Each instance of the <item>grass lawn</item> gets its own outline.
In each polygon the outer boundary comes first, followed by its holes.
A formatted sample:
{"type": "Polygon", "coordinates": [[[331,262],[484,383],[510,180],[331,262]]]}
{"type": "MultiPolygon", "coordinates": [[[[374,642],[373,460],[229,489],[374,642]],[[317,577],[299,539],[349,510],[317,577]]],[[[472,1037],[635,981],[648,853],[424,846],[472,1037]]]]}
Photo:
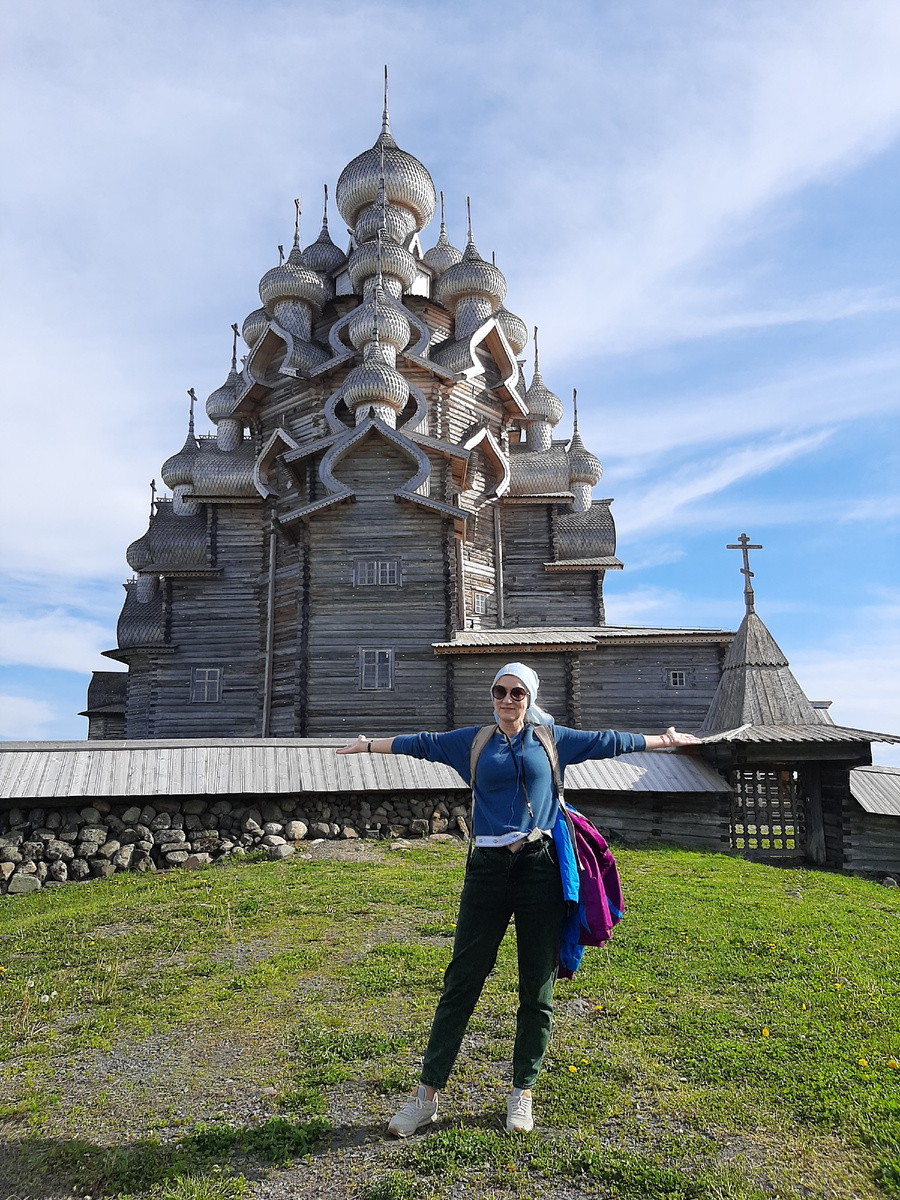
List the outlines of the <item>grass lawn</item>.
{"type": "Polygon", "coordinates": [[[215,1200],[254,1195],[262,1180],[285,1180],[284,1196],[305,1195],[302,1180],[332,1179],[322,1194],[384,1200],[423,1196],[597,1195],[626,1200],[757,1200],[762,1197],[900,1197],[900,893],[864,881],[821,873],[767,868],[720,856],[671,850],[619,852],[628,913],[607,951],[589,950],[576,981],[558,983],[555,1031],[535,1096],[536,1134],[511,1140],[501,1133],[516,1005],[514,942],[510,934],[477,1010],[436,1130],[399,1146],[382,1142],[381,1130],[399,1095],[412,1087],[451,946],[465,851],[457,845],[428,842],[404,852],[360,842],[355,857],[233,864],[194,872],[130,875],[0,901],[0,1193],[25,1197],[149,1195],[160,1200],[215,1200]]]}

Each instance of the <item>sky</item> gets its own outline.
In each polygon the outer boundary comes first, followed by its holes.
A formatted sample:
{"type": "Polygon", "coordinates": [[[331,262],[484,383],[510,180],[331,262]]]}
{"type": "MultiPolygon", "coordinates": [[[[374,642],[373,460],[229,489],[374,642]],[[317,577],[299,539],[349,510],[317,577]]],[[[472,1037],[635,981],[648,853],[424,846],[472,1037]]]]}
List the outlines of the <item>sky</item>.
{"type": "MultiPolygon", "coordinates": [[[[319,231],[321,188],[379,134],[383,62],[390,64],[392,129],[399,144],[422,160],[446,195],[450,241],[465,244],[465,195],[471,195],[476,244],[486,258],[493,250],[510,286],[506,305],[540,330],[542,375],[567,405],[559,435],[571,429],[570,389],[578,387],[581,435],[605,466],[597,497],[613,497],[624,572],[606,575],[609,623],[736,628],[743,613],[740,555],[725,548],[744,531],[765,548],[753,556],[757,606],[811,700],[830,700],[837,723],[900,734],[900,437],[900,234],[900,9],[893,0],[631,0],[399,2],[277,3],[270,0],[36,0],[0,2],[0,161],[3,432],[0,469],[0,738],[85,738],[85,691],[91,670],[115,668],[99,651],[114,647],[127,545],[146,529],[150,480],[185,438],[188,387],[204,399],[228,374],[232,324],[258,306],[257,283],[292,236],[294,196],[302,198],[304,243],[319,231]]],[[[900,751],[879,744],[875,761],[900,763],[900,751]]],[[[426,248],[437,239],[437,220],[422,236],[426,248]]]]}

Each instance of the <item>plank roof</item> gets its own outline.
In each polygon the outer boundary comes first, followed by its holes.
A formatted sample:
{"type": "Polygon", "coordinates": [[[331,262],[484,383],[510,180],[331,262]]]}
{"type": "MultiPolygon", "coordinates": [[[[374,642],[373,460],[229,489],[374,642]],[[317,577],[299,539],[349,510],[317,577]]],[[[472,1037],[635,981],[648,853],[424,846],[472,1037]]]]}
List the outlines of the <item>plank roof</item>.
{"type": "Polygon", "coordinates": [[[601,644],[633,644],[643,642],[705,643],[728,644],[733,636],[732,632],[721,629],[618,626],[557,627],[541,625],[529,627],[521,626],[500,629],[462,630],[455,633],[452,640],[432,643],[436,654],[464,654],[499,649],[528,651],[536,653],[570,649],[591,650],[601,644]]]}
{"type": "MultiPolygon", "coordinates": [[[[254,739],[250,738],[65,742],[9,742],[0,744],[0,800],[10,804],[102,798],[148,798],[153,796],[268,795],[307,793],[376,793],[462,790],[468,786],[452,768],[399,755],[336,756],[335,749],[347,742],[343,739],[254,739]]],[[[724,779],[702,761],[685,755],[652,752],[592,762],[569,768],[565,781],[570,791],[659,792],[728,792],[724,779]]]]}
{"type": "Polygon", "coordinates": [[[900,817],[900,768],[887,766],[872,765],[854,768],[850,773],[850,790],[853,797],[865,811],[874,814],[900,817]]]}
{"type": "Polygon", "coordinates": [[[729,742],[762,743],[804,742],[831,743],[868,743],[877,742],[900,744],[900,736],[834,725],[804,724],[782,724],[754,725],[749,723],[737,728],[700,736],[703,744],[713,744],[729,742]]]}

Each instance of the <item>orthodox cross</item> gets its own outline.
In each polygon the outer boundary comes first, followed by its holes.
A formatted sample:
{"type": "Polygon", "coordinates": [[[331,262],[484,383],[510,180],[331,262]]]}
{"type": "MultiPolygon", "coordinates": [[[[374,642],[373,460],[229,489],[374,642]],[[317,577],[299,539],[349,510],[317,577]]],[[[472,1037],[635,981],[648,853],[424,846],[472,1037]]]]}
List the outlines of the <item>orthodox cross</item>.
{"type": "Polygon", "coordinates": [[[279,256],[279,266],[283,265],[284,259],[284,250],[283,245],[279,244],[278,246],[279,256]]]}
{"type": "Polygon", "coordinates": [[[194,437],[194,409],[197,398],[193,387],[188,389],[188,394],[190,398],[189,429],[189,435],[194,437]]]}
{"type": "Polygon", "coordinates": [[[573,387],[573,406],[574,414],[573,433],[573,437],[579,434],[578,427],[577,396],[577,389],[573,387]]]}
{"type": "Polygon", "coordinates": [[[743,566],[740,571],[745,577],[744,593],[746,614],[754,613],[754,593],[751,581],[754,574],[750,569],[749,558],[749,550],[761,550],[763,545],[751,544],[748,535],[742,533],[738,540],[738,544],[729,545],[725,548],[741,550],[743,557],[743,566]]]}
{"type": "Polygon", "coordinates": [[[301,207],[301,202],[299,198],[294,198],[295,210],[295,225],[293,245],[294,249],[300,249],[300,235],[301,207]]]}
{"type": "Polygon", "coordinates": [[[237,344],[239,332],[237,323],[232,323],[231,328],[233,332],[233,349],[231,367],[231,371],[236,371],[237,355],[237,344]]]}
{"type": "Polygon", "coordinates": [[[152,519],[155,513],[156,505],[156,488],[155,479],[152,479],[150,483],[151,494],[150,517],[152,519]]]}

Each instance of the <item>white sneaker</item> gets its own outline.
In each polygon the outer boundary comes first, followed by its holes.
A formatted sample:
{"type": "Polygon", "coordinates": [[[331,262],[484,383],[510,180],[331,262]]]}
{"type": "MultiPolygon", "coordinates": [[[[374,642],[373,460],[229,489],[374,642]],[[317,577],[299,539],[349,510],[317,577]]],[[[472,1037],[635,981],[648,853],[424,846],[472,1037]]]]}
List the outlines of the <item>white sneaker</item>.
{"type": "Polygon", "coordinates": [[[532,1113],[532,1096],[530,1090],[526,1089],[518,1093],[514,1093],[507,1098],[507,1106],[506,1131],[512,1133],[527,1133],[533,1131],[534,1123],[532,1113]]]}
{"type": "Polygon", "coordinates": [[[407,1100],[391,1120],[387,1128],[388,1133],[398,1138],[404,1138],[412,1135],[425,1126],[437,1120],[438,1098],[436,1093],[432,1100],[426,1100],[418,1092],[407,1100]]]}

